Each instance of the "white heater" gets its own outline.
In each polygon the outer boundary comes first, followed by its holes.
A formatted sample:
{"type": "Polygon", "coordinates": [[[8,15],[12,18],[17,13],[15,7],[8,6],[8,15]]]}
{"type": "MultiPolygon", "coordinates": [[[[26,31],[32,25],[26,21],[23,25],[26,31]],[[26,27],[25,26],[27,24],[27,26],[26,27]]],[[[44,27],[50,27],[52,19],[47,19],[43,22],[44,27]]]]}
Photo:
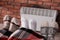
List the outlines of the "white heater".
{"type": "Polygon", "coordinates": [[[41,25],[42,22],[45,21],[49,21],[47,22],[51,23],[51,21],[55,21],[57,13],[57,11],[55,10],[45,9],[37,8],[25,7],[21,7],[20,11],[21,19],[23,17],[27,19],[28,20],[33,19],[37,21],[37,24],[36,31],[40,31],[41,25]]]}

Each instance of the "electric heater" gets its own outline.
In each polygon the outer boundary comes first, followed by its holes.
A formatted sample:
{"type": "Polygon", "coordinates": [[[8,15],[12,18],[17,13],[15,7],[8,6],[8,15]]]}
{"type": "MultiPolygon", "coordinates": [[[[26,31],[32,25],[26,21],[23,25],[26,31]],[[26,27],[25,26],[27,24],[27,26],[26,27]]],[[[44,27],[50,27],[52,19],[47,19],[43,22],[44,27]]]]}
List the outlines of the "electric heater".
{"type": "Polygon", "coordinates": [[[57,13],[57,11],[55,10],[46,9],[38,8],[26,7],[21,7],[20,11],[21,19],[23,17],[27,19],[28,20],[33,19],[37,21],[37,24],[36,31],[40,31],[41,29],[41,25],[43,21],[48,21],[49,25],[52,21],[55,21],[57,13]]]}

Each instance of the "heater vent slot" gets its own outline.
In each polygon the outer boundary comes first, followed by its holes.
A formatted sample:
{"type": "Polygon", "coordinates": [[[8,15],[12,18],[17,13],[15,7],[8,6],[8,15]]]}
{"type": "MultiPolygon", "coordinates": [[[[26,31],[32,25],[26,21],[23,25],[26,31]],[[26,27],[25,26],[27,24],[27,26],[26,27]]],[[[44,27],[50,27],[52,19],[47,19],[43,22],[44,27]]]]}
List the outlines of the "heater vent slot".
{"type": "Polygon", "coordinates": [[[54,15],[56,15],[56,12],[57,12],[56,10],[49,10],[49,9],[40,9],[40,8],[29,8],[29,7],[22,7],[22,10],[21,10],[22,14],[29,14],[29,15],[48,16],[48,17],[53,17],[54,15]],[[22,11],[23,11],[23,12],[22,11]]]}

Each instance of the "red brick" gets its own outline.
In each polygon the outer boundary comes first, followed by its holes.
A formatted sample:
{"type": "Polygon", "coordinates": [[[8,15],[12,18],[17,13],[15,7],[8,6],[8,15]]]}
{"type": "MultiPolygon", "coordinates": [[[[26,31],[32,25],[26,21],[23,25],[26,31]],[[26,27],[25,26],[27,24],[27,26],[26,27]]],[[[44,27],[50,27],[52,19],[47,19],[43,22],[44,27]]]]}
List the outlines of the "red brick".
{"type": "Polygon", "coordinates": [[[5,5],[5,7],[9,8],[13,8],[13,5],[5,5]]]}
{"type": "Polygon", "coordinates": [[[43,5],[46,5],[51,6],[53,4],[50,2],[44,2],[43,5]]]}
{"type": "Polygon", "coordinates": [[[51,2],[51,0],[43,0],[41,1],[47,2],[51,2]]]}
{"type": "Polygon", "coordinates": [[[4,5],[4,2],[0,2],[0,5],[4,5]]]}
{"type": "Polygon", "coordinates": [[[2,10],[3,15],[4,14],[8,12],[6,10],[2,10]]]}
{"type": "Polygon", "coordinates": [[[2,7],[1,5],[0,9],[4,8],[2,7]]]}
{"type": "Polygon", "coordinates": [[[51,7],[52,6],[59,6],[59,4],[57,3],[52,3],[51,7]]]}
{"type": "Polygon", "coordinates": [[[20,3],[22,0],[16,0],[14,1],[20,3]]]}
{"type": "Polygon", "coordinates": [[[1,20],[3,17],[1,13],[0,18],[1,20]]]}
{"type": "Polygon", "coordinates": [[[28,4],[27,7],[32,7],[34,5],[32,4],[28,4]]]}
{"type": "Polygon", "coordinates": [[[7,12],[8,8],[4,7],[2,7],[2,10],[6,10],[7,12]]]}
{"type": "Polygon", "coordinates": [[[17,18],[15,14],[11,15],[11,17],[13,17],[17,18]]]}
{"type": "Polygon", "coordinates": [[[20,22],[20,16],[17,16],[17,17],[19,20],[20,22]]]}
{"type": "Polygon", "coordinates": [[[3,22],[2,20],[4,20],[0,18],[0,23],[4,23],[3,22]]]}
{"type": "Polygon", "coordinates": [[[51,7],[47,5],[41,5],[39,6],[46,9],[50,9],[51,7]]]}
{"type": "Polygon", "coordinates": [[[14,6],[14,9],[20,9],[20,6],[14,6]]]}
{"type": "Polygon", "coordinates": [[[2,13],[2,10],[0,8],[0,13],[2,13]]]}
{"type": "Polygon", "coordinates": [[[13,10],[13,12],[18,12],[20,10],[13,10]]]}
{"type": "Polygon", "coordinates": [[[12,5],[12,2],[7,2],[7,5],[12,5]]]}
{"type": "Polygon", "coordinates": [[[38,5],[42,5],[44,3],[42,2],[37,2],[38,5]]]}
{"type": "Polygon", "coordinates": [[[52,6],[51,9],[60,10],[60,7],[58,7],[52,6]]]}
{"type": "Polygon", "coordinates": [[[20,4],[21,3],[27,3],[27,0],[21,0],[20,4]]]}
{"type": "MultiPolygon", "coordinates": [[[[23,6],[27,6],[27,4],[21,4],[21,8],[23,6]]],[[[28,3],[28,5],[29,5],[29,4],[28,3]]]]}
{"type": "Polygon", "coordinates": [[[7,1],[13,2],[15,0],[4,0],[7,1]]]}
{"type": "Polygon", "coordinates": [[[12,9],[8,8],[10,9],[8,10],[14,13],[16,13],[20,10],[12,9]]]}
{"type": "Polygon", "coordinates": [[[2,17],[4,16],[0,15],[0,19],[4,18],[2,17]]]}
{"type": "Polygon", "coordinates": [[[38,2],[43,0],[37,0],[38,2]]]}
{"type": "Polygon", "coordinates": [[[29,4],[37,4],[37,1],[33,1],[29,0],[28,3],[29,4]]]}
{"type": "Polygon", "coordinates": [[[7,5],[7,1],[6,2],[5,0],[4,5],[7,5]]]}
{"type": "Polygon", "coordinates": [[[0,0],[0,1],[4,1],[3,2],[7,0],[0,0]]]}
{"type": "Polygon", "coordinates": [[[54,6],[59,6],[58,3],[46,2],[44,2],[43,5],[54,6]]]}
{"type": "Polygon", "coordinates": [[[7,5],[15,5],[15,3],[13,2],[7,2],[7,5]]]}
{"type": "Polygon", "coordinates": [[[0,0],[1,3],[3,1],[1,0],[0,0]]]}
{"type": "Polygon", "coordinates": [[[60,4],[60,0],[51,0],[54,2],[59,2],[60,4]]]}
{"type": "Polygon", "coordinates": [[[18,16],[18,14],[19,13],[15,12],[13,14],[18,16]]]}
{"type": "Polygon", "coordinates": [[[17,13],[20,13],[20,9],[19,10],[18,8],[17,13]]]}
{"type": "Polygon", "coordinates": [[[13,12],[9,11],[7,11],[8,16],[9,15],[13,15],[13,12]]]}
{"type": "Polygon", "coordinates": [[[20,6],[20,3],[15,3],[14,1],[15,6],[20,6]]]}

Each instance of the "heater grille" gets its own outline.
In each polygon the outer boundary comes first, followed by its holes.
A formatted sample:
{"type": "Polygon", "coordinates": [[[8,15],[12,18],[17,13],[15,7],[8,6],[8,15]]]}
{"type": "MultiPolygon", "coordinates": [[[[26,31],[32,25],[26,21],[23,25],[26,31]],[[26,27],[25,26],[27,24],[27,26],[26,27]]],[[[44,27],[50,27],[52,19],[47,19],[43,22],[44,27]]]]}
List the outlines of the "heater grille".
{"type": "Polygon", "coordinates": [[[40,29],[41,27],[42,22],[47,21],[48,21],[48,22],[50,26],[51,22],[55,21],[57,13],[57,11],[56,10],[52,10],[46,9],[36,8],[26,7],[22,7],[20,11],[21,19],[23,17],[27,19],[29,21],[31,19],[33,19],[37,21],[37,26],[36,30],[38,31],[42,30],[40,29]]]}
{"type": "Polygon", "coordinates": [[[55,10],[44,9],[38,8],[33,8],[25,7],[20,8],[23,10],[21,10],[22,14],[36,15],[40,16],[44,16],[53,17],[56,15],[57,11],[55,10]],[[23,11],[23,12],[22,13],[22,11],[23,11]]]}

